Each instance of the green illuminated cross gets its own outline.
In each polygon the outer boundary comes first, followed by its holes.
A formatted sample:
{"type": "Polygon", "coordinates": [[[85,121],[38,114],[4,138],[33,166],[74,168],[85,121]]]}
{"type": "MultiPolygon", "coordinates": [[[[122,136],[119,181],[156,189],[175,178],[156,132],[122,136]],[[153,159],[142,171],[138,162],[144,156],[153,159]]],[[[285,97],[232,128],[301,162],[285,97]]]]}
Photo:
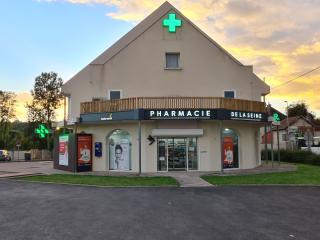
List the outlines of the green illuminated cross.
{"type": "Polygon", "coordinates": [[[41,123],[37,129],[35,129],[35,131],[39,136],[41,138],[45,138],[45,137],[49,132],[45,125],[42,124],[41,123]]]}
{"type": "Polygon", "coordinates": [[[176,32],[176,28],[182,26],[182,20],[178,19],[176,19],[176,15],[175,13],[171,13],[168,15],[168,19],[164,19],[163,21],[163,25],[164,27],[168,27],[168,31],[173,33],[176,32]]]}
{"type": "Polygon", "coordinates": [[[279,122],[280,120],[279,114],[278,113],[274,113],[273,116],[275,122],[279,122]]]}

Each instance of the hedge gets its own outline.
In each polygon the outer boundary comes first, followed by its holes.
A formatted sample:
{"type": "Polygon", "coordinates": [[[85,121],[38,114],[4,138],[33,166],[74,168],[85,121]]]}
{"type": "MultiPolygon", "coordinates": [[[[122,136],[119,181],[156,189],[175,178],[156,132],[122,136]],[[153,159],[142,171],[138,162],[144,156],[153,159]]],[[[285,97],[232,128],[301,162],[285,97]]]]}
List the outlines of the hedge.
{"type": "MultiPolygon", "coordinates": [[[[316,165],[320,166],[320,155],[318,155],[308,151],[298,150],[291,151],[289,150],[280,150],[280,158],[281,162],[298,163],[308,164],[312,165],[316,165]]],[[[274,152],[274,161],[278,161],[278,152],[276,149],[274,152]]],[[[265,160],[264,154],[265,156],[265,153],[263,149],[261,152],[261,160],[265,160]]],[[[268,150],[269,161],[271,158],[271,150],[268,150]]]]}

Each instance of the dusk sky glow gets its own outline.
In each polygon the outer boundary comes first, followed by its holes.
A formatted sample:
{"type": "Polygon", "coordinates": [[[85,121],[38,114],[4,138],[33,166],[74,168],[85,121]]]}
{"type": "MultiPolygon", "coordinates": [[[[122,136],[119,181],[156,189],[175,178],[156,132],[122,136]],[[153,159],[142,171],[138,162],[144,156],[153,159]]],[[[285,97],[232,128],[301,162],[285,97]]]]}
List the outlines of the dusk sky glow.
{"type": "MultiPolygon", "coordinates": [[[[130,30],[140,21],[162,4],[162,0],[55,0],[5,0],[0,2],[0,27],[1,31],[0,46],[0,89],[14,92],[18,95],[17,116],[20,120],[26,120],[24,104],[30,100],[30,91],[33,86],[34,78],[45,71],[55,71],[66,81],[130,30]]],[[[290,103],[304,100],[315,114],[320,118],[320,69],[287,84],[273,88],[304,73],[320,66],[320,0],[185,0],[174,0],[170,2],[192,21],[240,61],[244,64],[254,66],[254,72],[271,86],[271,93],[266,100],[283,112],[286,106],[285,99],[290,103]]]]}

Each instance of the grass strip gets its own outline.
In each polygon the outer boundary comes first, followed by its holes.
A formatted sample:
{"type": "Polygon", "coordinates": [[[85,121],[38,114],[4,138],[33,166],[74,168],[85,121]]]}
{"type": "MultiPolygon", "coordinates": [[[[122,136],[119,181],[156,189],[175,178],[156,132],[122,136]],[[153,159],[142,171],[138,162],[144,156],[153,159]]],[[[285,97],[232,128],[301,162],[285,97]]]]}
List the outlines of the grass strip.
{"type": "Polygon", "coordinates": [[[292,172],[270,173],[266,173],[250,175],[230,176],[214,176],[210,175],[202,176],[202,179],[212,184],[217,185],[239,185],[243,184],[247,185],[254,184],[277,184],[310,185],[320,185],[320,166],[315,166],[303,164],[297,164],[297,171],[292,172]]]}
{"type": "Polygon", "coordinates": [[[20,180],[40,182],[62,183],[77,184],[89,185],[104,186],[116,186],[120,187],[125,186],[178,186],[178,182],[174,178],[168,177],[147,177],[125,176],[100,176],[84,175],[62,174],[54,174],[50,175],[42,175],[21,177],[17,178],[20,180]]]}

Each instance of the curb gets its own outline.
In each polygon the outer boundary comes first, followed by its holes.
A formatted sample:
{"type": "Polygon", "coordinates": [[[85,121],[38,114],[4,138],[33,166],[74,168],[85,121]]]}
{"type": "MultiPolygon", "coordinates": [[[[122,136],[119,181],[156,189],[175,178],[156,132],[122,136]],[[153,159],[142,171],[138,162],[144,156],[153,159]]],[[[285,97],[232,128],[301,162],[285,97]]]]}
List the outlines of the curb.
{"type": "Polygon", "coordinates": [[[13,178],[9,180],[11,181],[20,182],[30,183],[49,184],[73,186],[87,187],[106,188],[180,188],[180,186],[169,185],[153,186],[105,186],[97,185],[83,184],[65,183],[51,182],[39,181],[21,180],[13,178]]]}

